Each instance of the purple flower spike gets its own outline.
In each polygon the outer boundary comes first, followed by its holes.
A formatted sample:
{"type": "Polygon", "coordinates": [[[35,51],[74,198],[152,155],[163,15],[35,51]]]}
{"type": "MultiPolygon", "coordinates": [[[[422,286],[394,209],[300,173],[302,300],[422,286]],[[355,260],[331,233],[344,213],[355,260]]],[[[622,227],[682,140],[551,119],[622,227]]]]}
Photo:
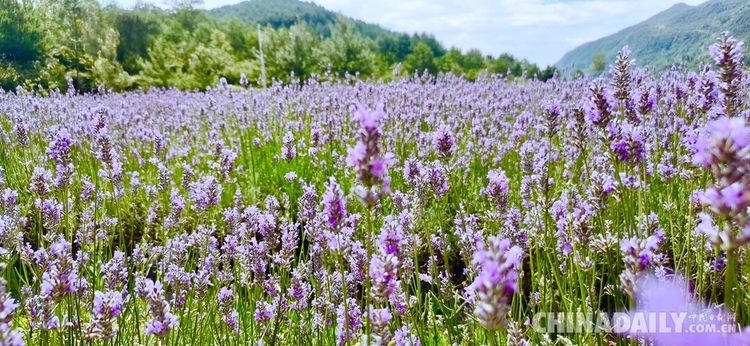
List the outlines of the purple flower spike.
{"type": "Polygon", "coordinates": [[[644,275],[636,282],[636,293],[635,297],[636,309],[628,313],[625,319],[630,321],[628,328],[624,322],[620,325],[624,330],[617,331],[632,338],[641,338],[651,341],[656,346],[705,345],[710,346],[734,346],[747,345],[749,340],[747,332],[737,334],[733,319],[733,313],[725,309],[701,304],[688,289],[688,284],[683,277],[678,276],[671,278],[658,279],[650,275],[644,275]],[[635,322],[640,320],[646,321],[645,326],[635,322]],[[656,323],[648,323],[653,316],[656,323]]]}
{"type": "Polygon", "coordinates": [[[367,207],[373,206],[386,194],[390,192],[389,186],[390,180],[387,176],[388,172],[388,167],[394,163],[394,157],[392,153],[381,154],[380,141],[381,133],[379,129],[379,120],[385,116],[381,111],[369,111],[361,108],[352,116],[360,122],[359,141],[355,146],[348,149],[348,155],[346,159],[347,166],[354,168],[359,185],[354,188],[355,195],[367,207]]]}
{"type": "Polygon", "coordinates": [[[518,270],[520,269],[523,252],[518,246],[512,246],[509,240],[491,236],[486,249],[480,242],[478,250],[474,254],[472,264],[477,267],[478,275],[470,286],[466,288],[469,298],[474,297],[475,308],[474,313],[484,327],[490,330],[495,330],[506,326],[508,322],[507,318],[511,308],[510,304],[513,294],[519,292],[518,279],[518,270]]]}

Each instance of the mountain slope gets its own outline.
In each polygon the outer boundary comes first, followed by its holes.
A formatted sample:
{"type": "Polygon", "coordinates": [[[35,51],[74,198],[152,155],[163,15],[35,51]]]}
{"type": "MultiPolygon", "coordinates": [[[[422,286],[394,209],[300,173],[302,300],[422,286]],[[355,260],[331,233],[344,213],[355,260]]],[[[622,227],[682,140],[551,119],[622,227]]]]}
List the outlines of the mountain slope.
{"type": "MultiPolygon", "coordinates": [[[[232,5],[224,6],[207,11],[212,17],[219,18],[234,16],[246,23],[253,24],[270,25],[275,28],[291,26],[301,20],[306,22],[320,35],[326,36],[330,35],[329,25],[335,22],[339,14],[312,3],[295,0],[251,0],[232,5]]],[[[353,19],[356,31],[365,36],[375,39],[383,35],[393,33],[379,26],[353,19]]]]}
{"type": "Polygon", "coordinates": [[[569,67],[572,63],[575,69],[587,70],[591,67],[594,54],[604,53],[608,65],[612,63],[619,49],[626,45],[630,46],[632,52],[631,57],[636,59],[638,66],[649,66],[657,70],[665,69],[676,63],[684,62],[693,68],[700,63],[709,61],[708,48],[723,31],[727,30],[738,39],[746,41],[750,38],[750,0],[710,0],[697,6],[691,6],[680,3],[654,16],[643,22],[606,37],[582,45],[567,53],[555,66],[559,68],[569,67]]]}

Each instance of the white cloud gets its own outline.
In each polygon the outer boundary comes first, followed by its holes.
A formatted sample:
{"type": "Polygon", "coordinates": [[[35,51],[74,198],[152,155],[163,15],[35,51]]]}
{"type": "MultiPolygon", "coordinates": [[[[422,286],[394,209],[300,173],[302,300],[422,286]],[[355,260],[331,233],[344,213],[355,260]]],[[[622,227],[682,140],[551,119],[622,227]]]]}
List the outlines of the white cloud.
{"type": "MultiPolygon", "coordinates": [[[[376,23],[386,28],[409,33],[433,33],[445,46],[455,46],[465,50],[478,47],[483,53],[496,55],[507,53],[544,65],[555,63],[568,51],[583,43],[614,33],[629,26],[636,24],[679,2],[695,5],[706,0],[460,0],[387,0],[373,1],[351,0],[311,0],[319,5],[342,14],[371,23],[376,23]]],[[[236,0],[206,0],[205,7],[212,8],[240,1],[236,0]]],[[[126,5],[131,5],[136,0],[119,0],[126,5]]]]}
{"type": "MultiPolygon", "coordinates": [[[[376,1],[338,0],[312,0],[317,4],[365,21],[376,23],[390,29],[408,32],[431,32],[447,46],[456,46],[463,49],[478,48],[486,53],[496,55],[506,52],[544,65],[556,62],[563,54],[581,44],[613,33],[642,21],[675,4],[680,0],[580,0],[576,1],[544,0],[465,0],[461,1],[443,0],[386,0],[376,1]]],[[[704,0],[688,0],[687,3],[695,5],[704,0]]]]}

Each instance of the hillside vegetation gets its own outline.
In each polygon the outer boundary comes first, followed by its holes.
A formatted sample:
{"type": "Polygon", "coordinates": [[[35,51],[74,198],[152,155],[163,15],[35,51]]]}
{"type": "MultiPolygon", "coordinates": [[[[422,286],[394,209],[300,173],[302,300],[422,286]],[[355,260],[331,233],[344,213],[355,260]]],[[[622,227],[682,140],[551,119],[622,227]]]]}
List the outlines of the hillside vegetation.
{"type": "Polygon", "coordinates": [[[462,51],[456,48],[445,48],[434,36],[426,34],[412,35],[396,33],[335,14],[312,4],[291,0],[256,0],[209,12],[197,9],[193,0],[176,1],[169,10],[142,3],[129,10],[113,5],[102,6],[98,0],[0,0],[0,88],[11,91],[17,87],[67,90],[71,86],[80,91],[96,90],[100,85],[118,91],[151,87],[175,87],[186,90],[201,89],[218,84],[223,76],[229,84],[269,85],[275,80],[287,83],[298,79],[303,81],[317,73],[321,78],[357,74],[364,78],[370,77],[391,79],[397,65],[404,74],[450,72],[473,81],[483,71],[521,76],[525,70],[527,76],[545,80],[553,75],[554,68],[541,69],[535,65],[506,54],[498,57],[485,56],[478,50],[462,51]],[[221,12],[237,14],[223,18],[221,12]],[[259,41],[263,42],[263,65],[259,41]],[[260,35],[256,24],[263,26],[260,35]]]}
{"type": "MultiPolygon", "coordinates": [[[[269,25],[277,29],[283,27],[289,27],[302,21],[306,22],[316,33],[327,37],[331,35],[330,26],[337,22],[338,14],[314,3],[295,0],[254,0],[245,1],[235,5],[228,5],[207,11],[212,16],[216,18],[225,18],[234,16],[246,23],[253,24],[269,25]]],[[[353,19],[354,28],[357,33],[375,40],[381,36],[394,33],[375,24],[371,24],[358,20],[353,19]]]]}
{"type": "Polygon", "coordinates": [[[675,5],[643,22],[601,39],[584,44],[565,55],[555,66],[561,68],[573,66],[573,70],[577,69],[586,70],[591,68],[595,55],[603,53],[606,63],[610,64],[614,61],[619,49],[626,45],[630,47],[633,56],[640,66],[647,66],[657,70],[663,70],[677,63],[685,63],[690,67],[696,67],[702,62],[710,62],[709,57],[705,47],[713,43],[723,31],[728,30],[738,39],[745,41],[750,37],[750,2],[743,0],[711,0],[696,6],[690,6],[683,3],[675,5]]]}

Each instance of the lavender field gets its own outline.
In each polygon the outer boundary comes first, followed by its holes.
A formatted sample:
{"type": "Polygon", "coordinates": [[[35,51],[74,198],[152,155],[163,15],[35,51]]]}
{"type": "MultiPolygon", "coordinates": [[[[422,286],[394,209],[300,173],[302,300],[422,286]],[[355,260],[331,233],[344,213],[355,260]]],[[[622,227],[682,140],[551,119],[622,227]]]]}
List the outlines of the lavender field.
{"type": "Polygon", "coordinates": [[[659,74],[637,67],[624,48],[607,77],[539,80],[484,74],[472,82],[450,74],[398,76],[388,83],[322,76],[299,83],[252,90],[223,83],[203,93],[153,88],[147,91],[42,94],[20,88],[0,94],[0,257],[4,266],[0,294],[0,345],[622,345],[749,345],[750,335],[740,332],[750,321],[750,263],[746,261],[750,230],[750,73],[743,70],[742,44],[725,35],[709,50],[716,62],[695,72],[678,66],[659,74]],[[534,328],[533,317],[538,312],[577,312],[609,315],[619,311],[732,312],[732,332],[640,334],[598,330],[572,333],[545,333],[534,328]]]}

